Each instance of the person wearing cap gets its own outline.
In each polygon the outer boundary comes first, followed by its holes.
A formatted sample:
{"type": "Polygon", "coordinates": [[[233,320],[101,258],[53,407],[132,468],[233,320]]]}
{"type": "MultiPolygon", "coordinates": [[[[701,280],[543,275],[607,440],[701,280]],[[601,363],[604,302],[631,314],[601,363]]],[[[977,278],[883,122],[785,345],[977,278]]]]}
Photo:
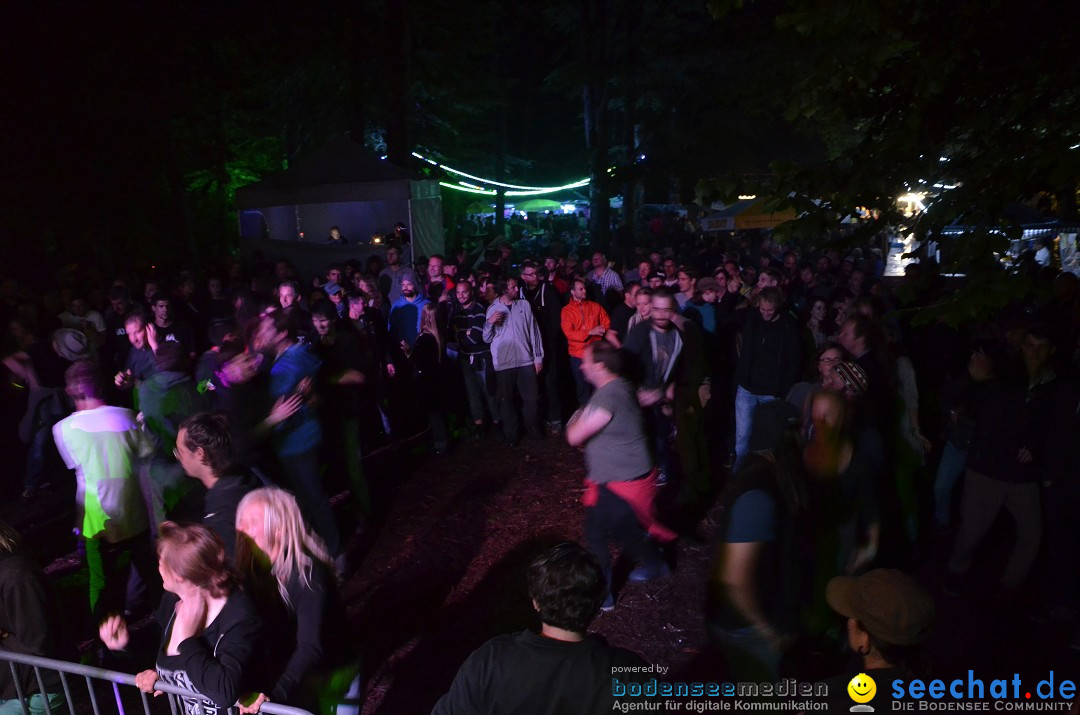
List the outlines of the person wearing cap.
{"type": "Polygon", "coordinates": [[[736,307],[737,299],[734,293],[727,290],[726,276],[721,272],[717,278],[705,276],[695,282],[694,295],[683,307],[682,312],[688,319],[693,320],[706,335],[714,337],[718,335],[720,323],[725,321],[736,307]]]}
{"type": "Polygon", "coordinates": [[[709,631],[719,644],[731,668],[731,677],[746,682],[768,682],[777,680],[781,656],[791,641],[789,634],[795,626],[799,594],[797,541],[800,521],[806,505],[806,493],[793,426],[799,417],[796,409],[784,400],[763,403],[755,409],[753,428],[748,444],[748,453],[724,495],[720,534],[710,571],[706,609],[709,631]]]}
{"type": "Polygon", "coordinates": [[[846,637],[848,646],[858,657],[858,663],[851,670],[825,682],[828,686],[830,711],[847,711],[853,703],[846,689],[853,676],[863,672],[875,681],[877,693],[868,703],[877,712],[889,711],[893,700],[891,684],[895,679],[909,680],[919,646],[930,633],[936,618],[935,604],[929,592],[910,576],[896,569],[875,569],[859,576],[836,576],[826,585],[826,599],[830,607],[846,619],[846,637]]]}
{"type": "Polygon", "coordinates": [[[881,542],[882,522],[880,506],[884,484],[877,476],[886,471],[881,433],[865,415],[867,408],[865,403],[869,384],[866,374],[855,361],[841,361],[825,374],[824,389],[844,396],[847,414],[853,416],[845,423],[851,425],[851,456],[845,460],[847,467],[839,467],[839,486],[844,495],[844,502],[853,506],[845,521],[838,525],[840,535],[841,561],[847,564],[846,571],[850,573],[859,571],[873,562],[877,557],[881,542]]]}
{"type": "Polygon", "coordinates": [[[348,310],[347,303],[345,299],[345,290],[339,282],[329,281],[323,285],[323,290],[334,307],[337,320],[343,320],[347,314],[348,310]]]}

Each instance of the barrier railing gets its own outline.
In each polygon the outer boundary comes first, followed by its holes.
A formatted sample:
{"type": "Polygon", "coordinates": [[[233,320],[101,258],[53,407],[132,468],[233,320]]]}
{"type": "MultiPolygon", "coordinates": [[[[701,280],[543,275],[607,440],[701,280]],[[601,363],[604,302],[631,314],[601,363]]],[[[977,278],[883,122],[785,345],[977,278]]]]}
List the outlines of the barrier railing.
{"type": "MultiPolygon", "coordinates": [[[[135,686],[135,675],[86,665],[7,651],[0,648],[0,661],[7,661],[24,715],[30,715],[29,698],[34,694],[41,694],[39,701],[46,715],[61,715],[65,711],[74,714],[77,708],[84,709],[88,703],[94,715],[103,715],[114,712],[118,715],[126,715],[125,703],[131,703],[131,698],[122,698],[119,686],[126,686],[138,693],[144,715],[156,715],[155,711],[163,713],[165,708],[135,686]],[[44,669],[58,672],[65,701],[63,706],[50,704],[42,673],[44,669]],[[17,664],[33,667],[38,691],[28,696],[25,692],[17,664]],[[96,685],[101,686],[106,683],[111,685],[116,707],[115,711],[103,710],[99,701],[101,694],[94,689],[96,685]],[[72,693],[81,694],[81,687],[73,687],[68,676],[78,676],[85,681],[86,697],[76,699],[72,693]]],[[[199,715],[207,715],[220,710],[198,693],[159,681],[154,688],[166,694],[170,715],[183,715],[188,712],[182,697],[197,701],[199,715]]],[[[313,715],[306,710],[265,701],[259,711],[268,715],[313,715]]],[[[229,715],[240,715],[237,708],[231,706],[228,710],[229,715]]]]}

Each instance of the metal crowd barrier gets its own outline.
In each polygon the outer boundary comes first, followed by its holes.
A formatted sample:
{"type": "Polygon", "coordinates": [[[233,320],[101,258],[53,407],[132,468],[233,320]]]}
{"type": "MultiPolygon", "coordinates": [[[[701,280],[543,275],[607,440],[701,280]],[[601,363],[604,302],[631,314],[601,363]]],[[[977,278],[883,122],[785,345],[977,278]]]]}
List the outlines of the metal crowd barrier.
{"type": "MultiPolygon", "coordinates": [[[[164,708],[135,686],[135,675],[69,662],[12,652],[0,648],[0,660],[7,661],[13,677],[18,698],[22,706],[23,715],[30,715],[28,702],[30,697],[25,692],[16,664],[32,666],[46,715],[63,715],[64,710],[74,715],[77,707],[84,709],[88,702],[94,715],[127,715],[119,686],[128,686],[139,694],[144,715],[156,715],[153,710],[163,714],[164,708]],[[63,706],[55,708],[49,705],[41,669],[57,671],[60,679],[65,701],[63,706]],[[103,710],[99,698],[101,693],[95,691],[95,684],[111,683],[116,710],[103,710]],[[73,686],[67,676],[79,676],[85,681],[87,700],[77,700],[73,696],[73,686]]],[[[207,707],[215,707],[196,692],[164,683],[159,680],[154,689],[166,693],[170,715],[185,715],[185,707],[179,696],[192,698],[199,702],[199,715],[208,715],[207,707]]],[[[313,715],[306,710],[265,701],[259,711],[268,715],[313,715]]],[[[231,706],[227,712],[231,715],[239,715],[239,710],[231,706]]],[[[76,687],[74,693],[81,693],[81,687],[76,687]]]]}

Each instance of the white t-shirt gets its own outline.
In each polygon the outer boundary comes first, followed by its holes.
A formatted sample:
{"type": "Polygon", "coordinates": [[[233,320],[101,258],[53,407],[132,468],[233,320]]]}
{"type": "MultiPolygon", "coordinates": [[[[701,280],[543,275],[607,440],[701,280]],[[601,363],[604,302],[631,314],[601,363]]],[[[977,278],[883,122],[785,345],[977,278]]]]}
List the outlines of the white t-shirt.
{"type": "Polygon", "coordinates": [[[76,329],[81,331],[84,330],[84,323],[89,324],[93,329],[99,333],[104,333],[106,329],[106,324],[102,314],[94,310],[88,310],[82,317],[78,317],[68,311],[61,313],[58,317],[63,327],[76,329]]]}
{"type": "Polygon", "coordinates": [[[147,514],[134,465],[135,460],[148,456],[152,451],[152,445],[138,423],[132,410],[110,406],[104,406],[76,412],[54,425],[53,434],[58,451],[68,468],[76,470],[78,520],[85,538],[101,538],[112,544],[135,536],[148,528],[147,514]]]}

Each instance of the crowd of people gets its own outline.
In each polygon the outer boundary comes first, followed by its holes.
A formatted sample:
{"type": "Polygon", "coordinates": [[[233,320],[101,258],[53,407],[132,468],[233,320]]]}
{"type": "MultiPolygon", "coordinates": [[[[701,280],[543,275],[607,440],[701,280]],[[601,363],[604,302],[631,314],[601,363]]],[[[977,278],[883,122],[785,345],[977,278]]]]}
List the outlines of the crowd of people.
{"type": "MultiPolygon", "coordinates": [[[[855,248],[851,254],[778,246],[767,238],[718,242],[686,251],[640,249],[625,257],[518,256],[504,243],[471,264],[464,255],[422,257],[409,266],[395,243],[382,258],[328,265],[324,275],[301,278],[287,261],[171,277],[119,277],[107,285],[82,285],[73,277],[58,290],[35,294],[5,281],[0,308],[9,330],[4,364],[29,396],[19,433],[28,451],[20,498],[29,503],[71,469],[76,473],[77,530],[89,574],[88,606],[110,659],[154,664],[138,676],[148,693],[158,681],[190,687],[218,706],[256,712],[266,700],[322,709],[359,700],[358,652],[331,634],[346,619],[336,585],[349,571],[346,522],[359,528],[380,516],[365,479],[361,456],[391,441],[426,432],[435,458],[465,442],[501,439],[512,449],[537,451],[558,437],[585,449],[585,558],[599,579],[563,630],[581,636],[597,610],[617,608],[619,589],[609,545],[635,564],[630,581],[648,582],[671,574],[668,545],[682,534],[699,536],[715,503],[721,507],[705,612],[711,636],[742,680],[776,680],[782,655],[797,635],[822,633],[835,610],[852,619],[851,646],[898,668],[932,623],[932,605],[890,641],[851,598],[859,583],[834,578],[911,569],[919,545],[952,534],[948,592],[963,595],[976,552],[1002,509],[1016,521],[1016,536],[1000,577],[1000,596],[1015,601],[1029,582],[1045,585],[1033,607],[1046,617],[1076,619],[1077,598],[1079,392],[1076,377],[1080,298],[1076,275],[1046,273],[1046,290],[993,323],[956,330],[939,321],[913,322],[921,301],[900,302],[883,279],[880,250],[855,248]],[[129,631],[128,622],[156,611],[156,637],[129,631]],[[347,493],[345,519],[330,506],[336,492],[347,493]],[[664,514],[656,506],[662,489],[675,495],[664,514]]],[[[468,701],[456,684],[439,709],[468,701]]],[[[899,591],[924,604],[918,585],[904,580],[899,591]]],[[[24,618],[49,620],[44,610],[24,618]]]]}

